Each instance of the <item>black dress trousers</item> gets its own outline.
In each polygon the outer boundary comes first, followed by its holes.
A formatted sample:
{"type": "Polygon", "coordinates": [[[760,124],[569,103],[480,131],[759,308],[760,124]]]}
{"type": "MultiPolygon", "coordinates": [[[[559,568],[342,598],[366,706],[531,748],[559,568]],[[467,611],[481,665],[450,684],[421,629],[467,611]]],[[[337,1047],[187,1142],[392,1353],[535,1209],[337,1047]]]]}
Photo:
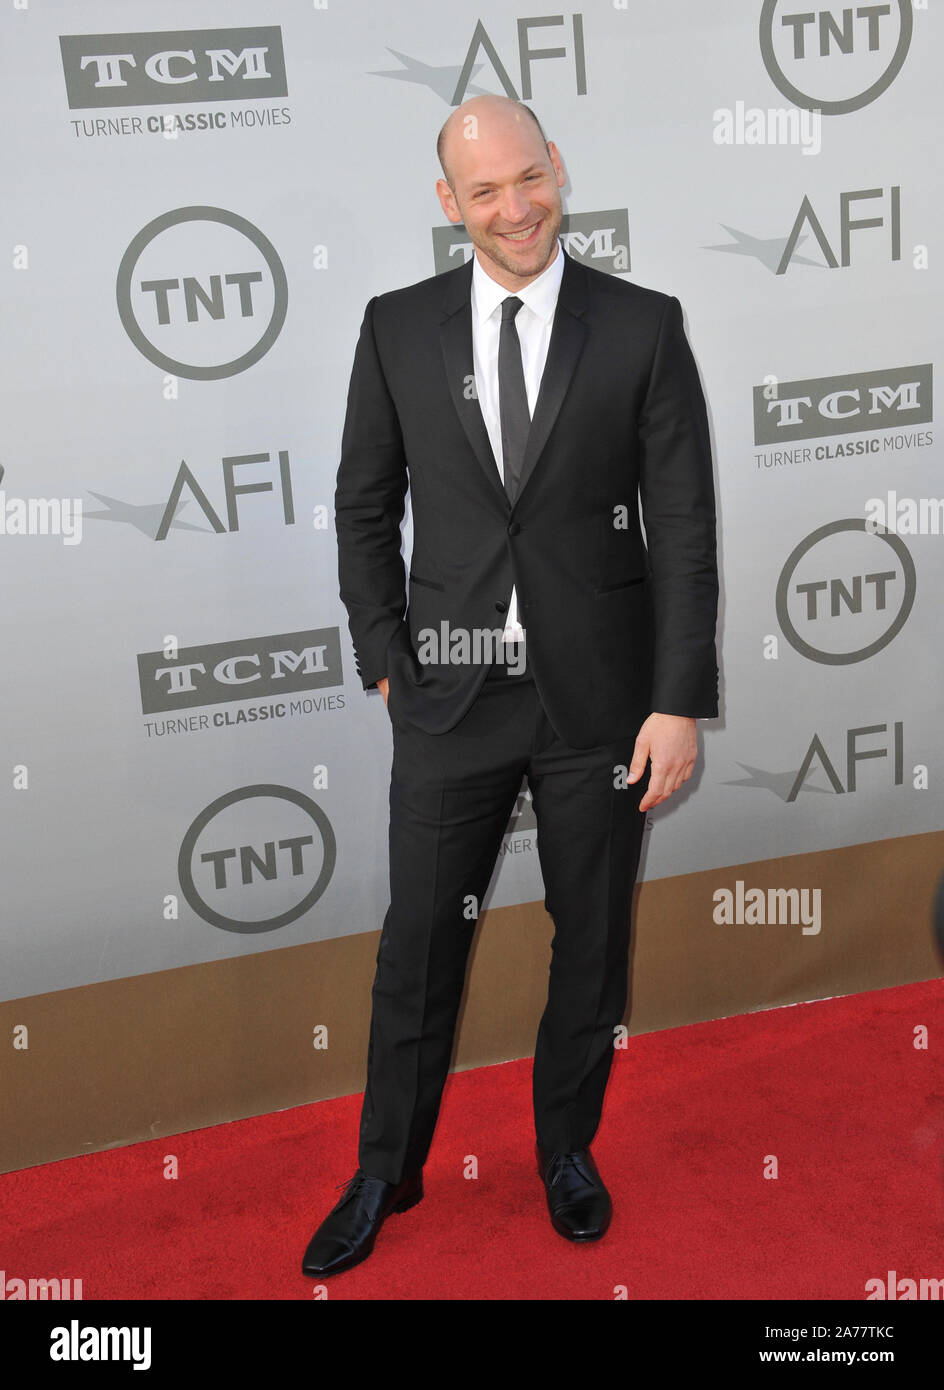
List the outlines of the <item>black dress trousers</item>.
{"type": "Polygon", "coordinates": [[[390,900],[376,958],[366,1084],[359,1134],[359,1166],[369,1174],[395,1184],[423,1166],[431,1143],[449,1063],[472,935],[524,774],[528,777],[537,823],[537,841],[547,907],[554,924],[547,1002],[538,1030],[533,1067],[534,1135],[545,1150],[568,1152],[589,1146],[597,1129],[616,1036],[626,1003],[631,901],[645,818],[638,808],[649,776],[621,788],[620,769],[628,769],[636,736],[587,750],[569,748],[551,727],[530,672],[517,676],[495,667],[466,716],[449,732],[433,736],[404,721],[393,720],[393,761],[390,794],[390,900]]]}

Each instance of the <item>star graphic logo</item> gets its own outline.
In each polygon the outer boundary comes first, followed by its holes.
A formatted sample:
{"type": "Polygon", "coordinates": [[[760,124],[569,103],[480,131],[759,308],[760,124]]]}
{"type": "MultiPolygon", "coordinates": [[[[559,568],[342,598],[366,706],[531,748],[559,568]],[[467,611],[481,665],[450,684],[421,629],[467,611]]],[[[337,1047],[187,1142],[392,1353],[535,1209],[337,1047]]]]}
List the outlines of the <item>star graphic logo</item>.
{"type": "MultiPolygon", "coordinates": [[[[431,66],[398,51],[387,49],[402,65],[399,69],[372,71],[368,75],[376,75],[428,87],[448,105],[452,105],[463,69],[462,65],[431,66]]],[[[486,89],[476,86],[469,82],[465,89],[468,95],[486,95],[486,89]]],[[[471,77],[476,76],[484,64],[478,63],[471,68],[471,77]]]]}
{"type": "Polygon", "coordinates": [[[830,795],[835,793],[822,786],[808,785],[809,773],[800,786],[796,788],[798,770],[775,773],[738,762],[738,766],[748,773],[747,777],[725,782],[721,785],[739,786],[770,791],[784,802],[790,802],[799,791],[830,795]]]}
{"type": "MultiPolygon", "coordinates": [[[[134,504],[89,490],[90,495],[105,506],[104,510],[83,512],[84,518],[129,524],[151,540],[156,540],[158,530],[167,506],[166,501],[149,504],[134,504]]],[[[181,511],[189,504],[182,500],[176,507],[168,528],[212,534],[211,528],[197,526],[178,519],[181,511]]]]}
{"type": "MultiPolygon", "coordinates": [[[[732,242],[708,246],[701,248],[715,251],[754,258],[760,261],[767,269],[776,274],[781,263],[790,237],[761,239],[724,224],[720,224],[732,239],[732,242]]],[[[790,258],[790,264],[804,265],[822,269],[827,269],[826,264],[794,254],[790,258]]],[[[797,238],[796,245],[800,245],[809,238],[805,235],[797,238]]]]}

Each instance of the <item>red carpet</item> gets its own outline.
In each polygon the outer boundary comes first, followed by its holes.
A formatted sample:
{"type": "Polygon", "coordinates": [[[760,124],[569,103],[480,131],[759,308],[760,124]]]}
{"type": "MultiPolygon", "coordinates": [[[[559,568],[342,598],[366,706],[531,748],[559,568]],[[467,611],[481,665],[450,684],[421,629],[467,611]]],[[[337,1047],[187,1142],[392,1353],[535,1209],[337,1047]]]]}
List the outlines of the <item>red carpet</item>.
{"type": "MultiPolygon", "coordinates": [[[[426,1197],[412,1212],[389,1217],[367,1262],[323,1284],[331,1299],[613,1300],[622,1285],[630,1299],[864,1299],[869,1278],[944,1278],[944,1073],[944,981],[924,983],[632,1037],[627,1051],[617,1051],[594,1156],[614,1198],[614,1221],[604,1241],[576,1247],[552,1232],[533,1158],[529,1060],[450,1076],[426,1177],[426,1197]],[[478,1179],[462,1177],[467,1154],[478,1159],[478,1179]],[[928,1048],[915,1049],[915,1028],[928,1028],[928,1048]],[[768,1155],[776,1157],[780,1177],[763,1177],[768,1155]]],[[[12,1173],[0,1178],[1,1267],[10,1277],[82,1278],[84,1298],[307,1300],[316,1286],[299,1271],[303,1247],[355,1168],[360,1096],[353,1096],[12,1173]],[[179,1158],[179,1179],[162,1177],[167,1153],[179,1158]]]]}

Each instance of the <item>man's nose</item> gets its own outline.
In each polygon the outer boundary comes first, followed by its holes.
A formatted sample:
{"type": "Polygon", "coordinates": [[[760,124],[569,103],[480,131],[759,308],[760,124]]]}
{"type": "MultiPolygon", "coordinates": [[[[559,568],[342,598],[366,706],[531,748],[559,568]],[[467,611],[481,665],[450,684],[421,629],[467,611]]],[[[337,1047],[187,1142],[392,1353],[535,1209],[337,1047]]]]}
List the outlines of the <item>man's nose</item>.
{"type": "Polygon", "coordinates": [[[502,206],[502,214],[505,221],[509,223],[516,223],[523,222],[529,214],[531,205],[528,199],[516,188],[506,193],[502,206]]]}

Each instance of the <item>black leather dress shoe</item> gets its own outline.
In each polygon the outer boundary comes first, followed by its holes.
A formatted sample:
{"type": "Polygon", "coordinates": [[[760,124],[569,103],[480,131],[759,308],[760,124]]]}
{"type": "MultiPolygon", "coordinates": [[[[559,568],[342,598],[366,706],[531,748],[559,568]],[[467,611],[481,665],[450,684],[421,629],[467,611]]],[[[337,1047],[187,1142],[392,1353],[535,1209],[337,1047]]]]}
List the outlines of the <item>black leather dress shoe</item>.
{"type": "Polygon", "coordinates": [[[609,1226],[612,1214],[611,1200],[588,1148],[569,1153],[549,1152],[536,1145],[538,1169],[544,1183],[552,1225],[558,1233],[572,1241],[588,1241],[601,1238],[609,1226]]]}
{"type": "Polygon", "coordinates": [[[395,1184],[371,1176],[358,1169],[352,1179],[346,1184],[343,1196],[315,1232],[304,1254],[302,1265],[303,1274],[322,1278],[350,1268],[367,1258],[371,1252],[383,1221],[392,1212],[404,1212],[418,1203],[423,1197],[422,1171],[395,1184]]]}

